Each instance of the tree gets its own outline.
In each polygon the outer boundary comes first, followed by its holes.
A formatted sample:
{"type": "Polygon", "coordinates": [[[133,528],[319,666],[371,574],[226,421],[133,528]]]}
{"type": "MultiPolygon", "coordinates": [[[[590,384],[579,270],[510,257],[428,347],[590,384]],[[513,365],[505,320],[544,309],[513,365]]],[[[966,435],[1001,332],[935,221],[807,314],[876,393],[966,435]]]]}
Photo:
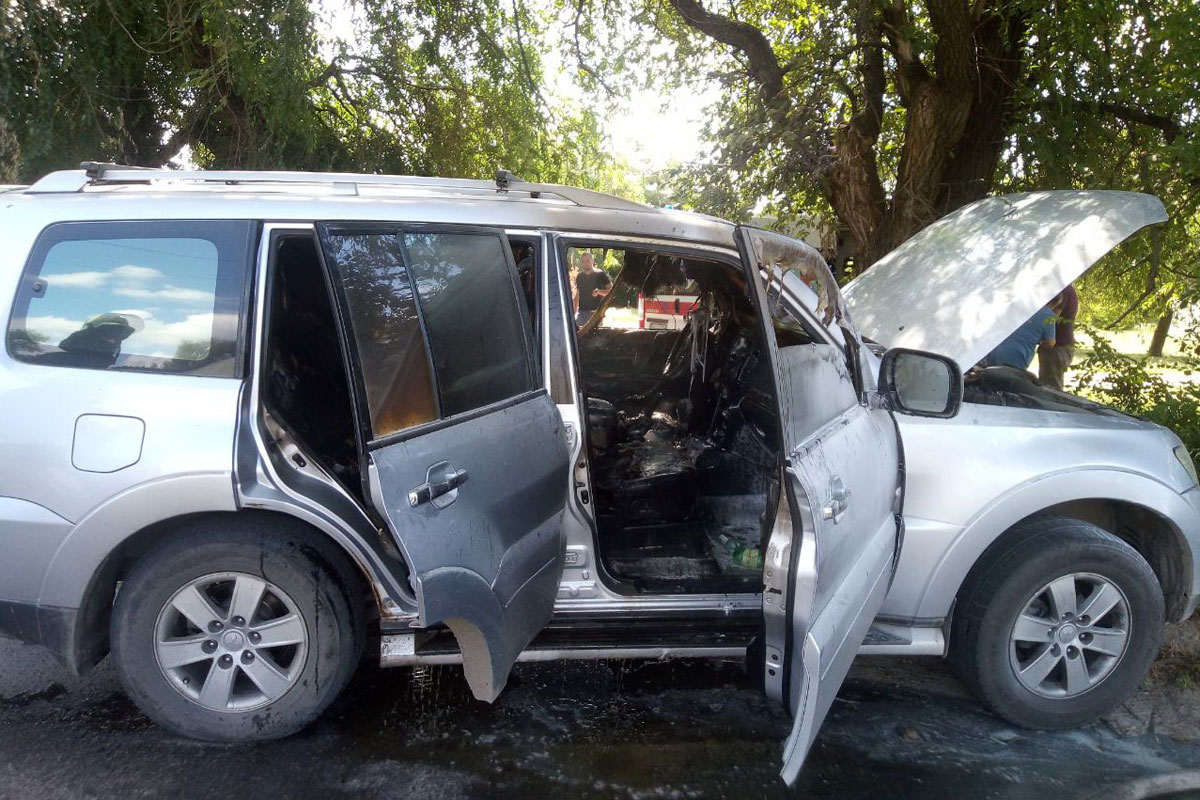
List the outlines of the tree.
{"type": "MultiPolygon", "coordinates": [[[[1029,19],[1026,5],[1012,0],[984,0],[974,3],[934,0],[919,7],[902,0],[887,4],[866,0],[834,0],[830,2],[745,2],[732,4],[730,14],[711,11],[698,0],[668,0],[681,26],[662,28],[666,34],[695,48],[697,35],[723,49],[723,79],[731,92],[715,132],[719,163],[729,164],[741,191],[775,198],[783,209],[826,203],[850,238],[856,269],[863,269],[914,232],[945,213],[988,192],[1013,118],[1015,89],[1020,83],[1029,19]]],[[[701,194],[717,180],[700,181],[701,194]]]]}
{"type": "MultiPolygon", "coordinates": [[[[763,197],[784,215],[823,207],[833,214],[849,239],[856,270],[861,270],[934,219],[995,189],[1042,185],[1041,165],[1069,160],[1074,127],[1086,115],[1088,128],[1130,126],[1180,142],[1193,139],[1184,121],[1194,118],[1194,100],[1182,100],[1200,79],[1194,32],[1200,21],[1200,7],[1171,0],[1140,2],[1059,0],[1045,9],[1025,0],[932,0],[919,4],[903,0],[735,0],[720,7],[704,0],[628,0],[596,39],[612,38],[616,16],[635,14],[642,35],[675,47],[674,58],[657,58],[622,41],[620,58],[587,67],[603,75],[622,62],[640,68],[652,62],[668,84],[716,78],[727,88],[709,132],[715,148],[710,163],[680,167],[659,179],[705,210],[741,217],[763,197]],[[1053,112],[1058,138],[1052,141],[1046,123],[1053,112]]],[[[572,6],[602,20],[613,4],[574,0],[572,6]]],[[[1112,150],[1100,146],[1084,162],[1098,167],[1112,150]]],[[[1196,160],[1177,151],[1170,164],[1188,168],[1196,160]]]]}
{"type": "Polygon", "coordinates": [[[1176,306],[1195,303],[1200,295],[1200,249],[1197,245],[1200,223],[1200,133],[1197,129],[1196,85],[1200,84],[1200,43],[1194,33],[1200,21],[1200,7],[1171,0],[1099,0],[1095,2],[1059,0],[1032,21],[1028,74],[1019,99],[1020,112],[1000,171],[999,186],[1006,189],[1090,187],[1127,189],[1155,194],[1163,200],[1171,220],[1155,236],[1136,238],[1086,277],[1080,291],[1089,321],[1103,328],[1157,320],[1149,354],[1160,356],[1176,306]]]}
{"type": "Polygon", "coordinates": [[[198,158],[237,167],[271,161],[323,160],[338,149],[336,138],[323,126],[310,124],[306,83],[313,72],[315,45],[309,9],[303,0],[268,1],[236,8],[215,0],[122,0],[87,0],[71,3],[13,0],[8,4],[9,18],[0,37],[0,106],[20,145],[20,174],[26,179],[87,159],[99,158],[146,166],[162,166],[190,144],[198,158]]]}
{"type": "Polygon", "coordinates": [[[187,146],[191,160],[207,167],[335,170],[485,176],[502,164],[530,179],[562,177],[593,186],[609,162],[597,129],[566,113],[555,113],[542,99],[539,55],[534,43],[540,32],[523,5],[490,0],[461,7],[425,0],[358,0],[347,6],[356,21],[348,42],[320,37],[310,0],[255,0],[234,4],[218,0],[85,0],[71,3],[41,0],[8,0],[8,21],[0,33],[0,148],[0,165],[16,163],[15,175],[24,180],[92,158],[153,167],[171,163],[187,146]]]}

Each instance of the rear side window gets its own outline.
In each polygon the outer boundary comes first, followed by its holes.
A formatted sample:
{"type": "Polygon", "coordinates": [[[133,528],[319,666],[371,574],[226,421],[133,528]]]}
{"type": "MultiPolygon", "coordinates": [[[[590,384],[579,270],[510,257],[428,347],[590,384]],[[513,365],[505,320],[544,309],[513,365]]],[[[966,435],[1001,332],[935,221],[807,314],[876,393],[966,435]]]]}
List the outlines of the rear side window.
{"type": "Polygon", "coordinates": [[[427,329],[445,417],[458,414],[516,396],[533,389],[524,321],[516,302],[515,288],[502,240],[494,235],[433,233],[404,236],[427,329]]]}
{"type": "Polygon", "coordinates": [[[339,271],[362,377],[369,415],[374,435],[384,436],[437,418],[438,413],[428,356],[419,321],[408,271],[403,262],[399,235],[391,233],[333,235],[326,238],[327,254],[339,271]]]}
{"type": "Polygon", "coordinates": [[[38,240],[26,268],[8,329],[8,350],[13,357],[31,363],[93,369],[140,370],[233,377],[239,373],[237,340],[254,224],[242,221],[125,221],[121,222],[63,223],[48,228],[38,240]]]}
{"type": "Polygon", "coordinates": [[[467,412],[532,391],[535,384],[524,299],[519,293],[509,250],[503,236],[491,233],[364,231],[325,228],[321,242],[341,285],[374,439],[387,436],[419,424],[467,412]]]}

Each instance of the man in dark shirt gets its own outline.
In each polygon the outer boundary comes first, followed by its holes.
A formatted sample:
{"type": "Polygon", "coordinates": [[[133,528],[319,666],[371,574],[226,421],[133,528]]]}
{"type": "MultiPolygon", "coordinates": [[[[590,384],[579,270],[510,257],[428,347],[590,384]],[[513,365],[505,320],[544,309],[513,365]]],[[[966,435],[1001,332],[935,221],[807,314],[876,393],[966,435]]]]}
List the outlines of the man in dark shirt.
{"type": "Polygon", "coordinates": [[[591,253],[583,252],[581,259],[581,268],[576,278],[575,306],[577,327],[584,325],[601,305],[611,286],[611,281],[605,271],[596,267],[591,253]]]}
{"type": "Polygon", "coordinates": [[[1050,305],[1055,309],[1057,316],[1054,346],[1039,351],[1039,379],[1046,385],[1062,390],[1065,373],[1073,359],[1075,347],[1074,324],[1078,310],[1078,297],[1075,288],[1069,283],[1050,305]]]}

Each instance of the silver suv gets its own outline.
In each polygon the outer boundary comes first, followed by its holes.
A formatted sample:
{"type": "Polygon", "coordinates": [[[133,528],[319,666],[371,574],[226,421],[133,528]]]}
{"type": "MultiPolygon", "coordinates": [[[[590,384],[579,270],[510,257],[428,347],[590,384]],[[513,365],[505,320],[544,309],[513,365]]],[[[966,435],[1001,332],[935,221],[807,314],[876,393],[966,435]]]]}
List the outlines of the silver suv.
{"type": "MultiPolygon", "coordinates": [[[[370,642],[383,665],[461,664],[475,696],[495,700],[516,660],[754,656],[769,694],[795,715],[782,774],[793,781],[858,647],[942,654],[947,630],[964,672],[994,708],[987,680],[1017,682],[1030,660],[1057,649],[1029,702],[1072,722],[1093,711],[1068,681],[1080,663],[1094,681],[1083,694],[1117,703],[1144,673],[1158,640],[1165,594],[1175,617],[1191,613],[1196,482],[1174,488],[1171,524],[1185,548],[1160,550],[1053,501],[1027,507],[1010,530],[928,540],[914,551],[952,567],[896,572],[904,531],[905,463],[896,419],[953,422],[964,388],[953,358],[898,348],[879,357],[859,336],[829,271],[812,247],[776,234],[572,188],[529,184],[501,172],[495,182],[326,174],[144,171],[91,164],[0,194],[0,296],[13,299],[0,375],[5,460],[0,479],[0,632],[45,645],[79,671],[110,653],[129,694],[150,717],[181,735],[228,741],[283,737],[314,719],[343,687],[370,642]],[[1090,566],[1070,572],[1072,617],[1067,619],[1059,554],[1046,587],[1006,587],[995,604],[988,593],[1041,545],[1064,541],[1090,566]],[[678,285],[697,287],[681,330],[639,329],[636,300],[678,285]],[[948,607],[935,619],[892,614],[866,636],[884,602],[908,610],[910,594],[969,603],[961,636],[948,607]],[[615,276],[610,287],[592,286],[577,328],[572,273],[585,253],[615,276]],[[1038,641],[1009,635],[1036,618],[1038,641]]],[[[925,496],[935,482],[971,479],[909,472],[909,492],[925,496]]],[[[1171,476],[1175,439],[1155,428],[1167,450],[1148,470],[1171,476]]]]}

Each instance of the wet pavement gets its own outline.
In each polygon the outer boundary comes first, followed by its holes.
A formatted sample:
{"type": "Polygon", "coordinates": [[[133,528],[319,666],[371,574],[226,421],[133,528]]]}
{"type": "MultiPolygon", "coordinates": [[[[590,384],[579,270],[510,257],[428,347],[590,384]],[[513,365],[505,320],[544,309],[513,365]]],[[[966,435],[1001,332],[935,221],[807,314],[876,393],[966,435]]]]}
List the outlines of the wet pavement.
{"type": "Polygon", "coordinates": [[[373,797],[426,798],[741,798],[745,797],[1004,798],[1199,797],[1200,792],[1167,793],[1200,784],[1200,745],[1185,745],[1157,735],[1123,738],[1102,725],[1057,734],[1021,731],[986,713],[963,693],[937,660],[860,658],[822,730],[794,794],[777,777],[781,747],[791,722],[773,711],[738,662],[577,662],[518,665],[508,689],[493,707],[472,700],[456,667],[426,672],[364,668],[336,704],[310,729],[285,741],[249,746],[210,745],[172,737],[154,726],[125,697],[107,663],[81,680],[73,677],[40,649],[0,639],[0,798],[302,798],[373,797]]]}

